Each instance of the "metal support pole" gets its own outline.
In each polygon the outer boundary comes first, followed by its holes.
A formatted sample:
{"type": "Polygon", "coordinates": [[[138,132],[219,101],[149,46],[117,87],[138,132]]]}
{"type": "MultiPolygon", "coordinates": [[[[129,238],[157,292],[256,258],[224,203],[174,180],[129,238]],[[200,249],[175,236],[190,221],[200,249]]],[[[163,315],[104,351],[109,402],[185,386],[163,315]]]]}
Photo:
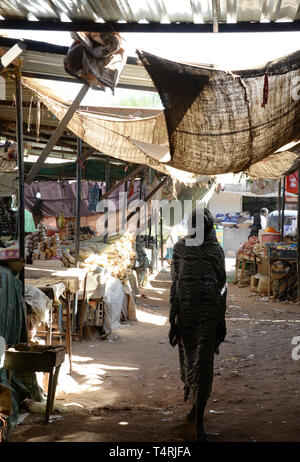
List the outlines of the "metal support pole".
{"type": "Polygon", "coordinates": [[[155,226],[155,269],[158,270],[158,258],[159,254],[158,245],[158,210],[155,210],[155,216],[154,220],[155,226]]]}
{"type": "MultiPolygon", "coordinates": [[[[106,177],[105,181],[106,185],[106,193],[109,191],[110,187],[110,160],[109,156],[107,156],[106,161],[106,177]]],[[[107,208],[106,214],[105,225],[105,229],[104,242],[107,242],[108,236],[108,215],[109,211],[107,208]]]]}
{"type": "Polygon", "coordinates": [[[81,163],[82,149],[82,140],[79,138],[77,138],[77,154],[76,177],[77,192],[76,201],[76,209],[75,232],[75,264],[78,268],[79,261],[80,241],[80,223],[81,201],[81,191],[82,169],[81,163]]]}
{"type": "Polygon", "coordinates": [[[298,304],[300,301],[300,168],[297,173],[298,173],[297,185],[298,187],[298,194],[297,213],[297,274],[298,294],[298,304]]]}
{"type": "MultiPolygon", "coordinates": [[[[152,191],[148,194],[144,200],[146,202],[163,186],[166,182],[168,178],[169,177],[165,177],[152,191]]],[[[131,212],[127,217],[127,223],[139,210],[138,206],[137,209],[131,212]]]]}
{"type": "MultiPolygon", "coordinates": [[[[22,96],[22,92],[21,71],[18,69],[16,69],[16,109],[17,141],[17,153],[18,175],[18,219],[19,241],[19,259],[25,259],[25,218],[24,214],[25,210],[24,199],[24,165],[23,158],[24,154],[23,133],[23,117],[22,96]]],[[[24,294],[24,268],[20,273],[19,277],[22,283],[24,294]]]]}
{"type": "MultiPolygon", "coordinates": [[[[80,226],[81,204],[81,192],[82,170],[81,160],[82,154],[82,140],[79,138],[77,138],[77,154],[76,177],[76,184],[77,188],[76,203],[75,233],[75,264],[77,268],[79,265],[80,237],[80,226]]],[[[78,303],[78,294],[76,293],[73,301],[74,305],[72,324],[73,332],[76,332],[77,323],[78,303]]]]}
{"type": "Polygon", "coordinates": [[[122,232],[125,228],[126,220],[125,216],[126,218],[127,200],[128,185],[127,181],[125,181],[124,186],[124,201],[122,205],[122,211],[120,210],[119,214],[121,211],[122,213],[122,232]]]}
{"type": "Polygon", "coordinates": [[[218,19],[219,15],[218,6],[218,0],[212,0],[212,4],[213,22],[213,31],[214,33],[218,33],[219,31],[219,23],[218,19]]]}
{"type": "MultiPolygon", "coordinates": [[[[139,198],[140,202],[142,199],[143,185],[144,175],[142,170],[141,174],[140,183],[139,194],[139,198]]],[[[137,229],[140,230],[140,214],[141,216],[140,206],[138,209],[138,216],[137,225],[137,229]]]]}
{"type": "Polygon", "coordinates": [[[278,189],[278,222],[277,231],[280,231],[281,227],[281,218],[280,220],[281,214],[281,179],[279,180],[278,189]]]}
{"type": "Polygon", "coordinates": [[[285,209],[285,199],[286,181],[286,177],[283,178],[282,196],[282,208],[281,225],[281,241],[283,241],[284,235],[284,227],[285,209]]]}
{"type": "Polygon", "coordinates": [[[161,265],[162,269],[164,267],[163,254],[163,221],[162,214],[162,210],[160,207],[160,242],[161,260],[161,265]]]}
{"type": "Polygon", "coordinates": [[[104,200],[121,186],[129,180],[140,172],[144,167],[144,165],[139,165],[136,169],[129,174],[124,177],[124,178],[115,184],[108,190],[102,195],[101,200],[104,200]]]}

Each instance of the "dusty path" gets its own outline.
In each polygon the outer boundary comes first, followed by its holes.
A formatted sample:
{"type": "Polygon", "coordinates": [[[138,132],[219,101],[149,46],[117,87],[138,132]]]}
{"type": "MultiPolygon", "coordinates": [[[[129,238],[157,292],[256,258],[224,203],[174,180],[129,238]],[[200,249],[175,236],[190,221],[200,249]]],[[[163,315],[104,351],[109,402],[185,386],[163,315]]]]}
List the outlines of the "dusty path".
{"type": "MultiPolygon", "coordinates": [[[[68,361],[61,372],[57,402],[66,405],[67,412],[56,414],[60,419],[46,426],[42,423],[42,415],[30,414],[23,424],[18,425],[10,437],[10,442],[173,442],[194,441],[194,426],[184,420],[191,404],[183,402],[182,384],[179,377],[177,352],[168,345],[168,301],[170,281],[170,273],[159,273],[150,288],[140,290],[147,298],[139,298],[138,312],[139,322],[125,325],[114,331],[111,340],[92,340],[80,343],[73,343],[73,376],[68,375],[68,361]]],[[[229,283],[227,319],[227,340],[233,343],[223,343],[220,354],[216,356],[214,386],[206,411],[206,430],[211,433],[208,439],[212,442],[295,442],[300,440],[299,405],[300,362],[292,359],[292,338],[300,335],[300,305],[259,301],[257,295],[251,296],[249,288],[239,288],[229,283]]]]}

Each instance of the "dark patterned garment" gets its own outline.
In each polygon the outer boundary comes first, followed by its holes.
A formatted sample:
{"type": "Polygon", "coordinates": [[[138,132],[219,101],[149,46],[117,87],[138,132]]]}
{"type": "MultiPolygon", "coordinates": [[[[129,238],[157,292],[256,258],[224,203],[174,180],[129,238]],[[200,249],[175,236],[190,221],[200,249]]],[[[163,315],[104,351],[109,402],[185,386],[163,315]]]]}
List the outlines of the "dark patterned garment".
{"type": "Polygon", "coordinates": [[[187,246],[185,237],[174,245],[171,269],[172,282],[170,296],[170,323],[177,326],[177,331],[180,338],[178,343],[181,375],[184,384],[186,400],[191,392],[194,403],[206,401],[211,392],[213,377],[213,365],[214,355],[220,343],[224,340],[226,333],[225,317],[226,305],[226,282],[225,259],[223,249],[212,234],[205,239],[202,245],[196,246],[187,246]]]}

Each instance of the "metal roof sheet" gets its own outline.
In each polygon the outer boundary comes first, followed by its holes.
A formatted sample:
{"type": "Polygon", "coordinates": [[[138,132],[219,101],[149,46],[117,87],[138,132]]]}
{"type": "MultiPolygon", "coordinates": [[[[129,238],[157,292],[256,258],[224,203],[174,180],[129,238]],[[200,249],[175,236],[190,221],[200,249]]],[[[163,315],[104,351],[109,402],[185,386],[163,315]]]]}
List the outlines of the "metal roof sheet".
{"type": "MultiPolygon", "coordinates": [[[[27,28],[48,27],[51,23],[55,28],[62,25],[66,28],[77,22],[95,24],[99,27],[104,23],[113,23],[117,29],[122,23],[128,26],[139,25],[153,25],[166,24],[173,25],[177,23],[186,24],[213,24],[213,1],[203,0],[100,0],[42,0],[1,0],[0,7],[0,14],[3,19],[3,23],[10,21],[13,28],[13,22],[22,21],[28,22],[27,28]],[[35,24],[38,20],[42,24],[35,24]]],[[[219,23],[228,24],[243,22],[247,23],[254,22],[260,23],[282,21],[288,22],[300,20],[300,0],[217,0],[219,23]]]]}

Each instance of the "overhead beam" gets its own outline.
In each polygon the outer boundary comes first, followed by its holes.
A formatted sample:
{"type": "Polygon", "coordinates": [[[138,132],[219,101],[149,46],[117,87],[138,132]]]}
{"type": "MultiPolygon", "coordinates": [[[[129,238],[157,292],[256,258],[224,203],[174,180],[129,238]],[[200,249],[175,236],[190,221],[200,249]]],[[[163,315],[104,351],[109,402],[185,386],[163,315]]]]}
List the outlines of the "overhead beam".
{"type": "MultiPolygon", "coordinates": [[[[0,29],[14,29],[25,30],[74,31],[106,32],[137,33],[208,33],[213,32],[213,23],[198,24],[192,23],[173,23],[169,24],[161,23],[122,23],[114,22],[98,23],[91,21],[77,21],[65,22],[49,20],[37,21],[18,20],[10,19],[10,20],[0,20],[0,29]]],[[[288,22],[267,22],[269,23],[253,22],[219,23],[219,32],[228,33],[270,32],[283,32],[300,31],[300,20],[288,22]]]]}
{"type": "Polygon", "coordinates": [[[76,97],[59,124],[45,147],[36,163],[34,165],[26,177],[25,182],[27,184],[31,184],[35,177],[39,172],[42,166],[50,153],[53,149],[60,137],[63,132],[67,126],[75,112],[78,108],[82,100],[86,94],[89,89],[89,84],[84,84],[76,97]]]}

